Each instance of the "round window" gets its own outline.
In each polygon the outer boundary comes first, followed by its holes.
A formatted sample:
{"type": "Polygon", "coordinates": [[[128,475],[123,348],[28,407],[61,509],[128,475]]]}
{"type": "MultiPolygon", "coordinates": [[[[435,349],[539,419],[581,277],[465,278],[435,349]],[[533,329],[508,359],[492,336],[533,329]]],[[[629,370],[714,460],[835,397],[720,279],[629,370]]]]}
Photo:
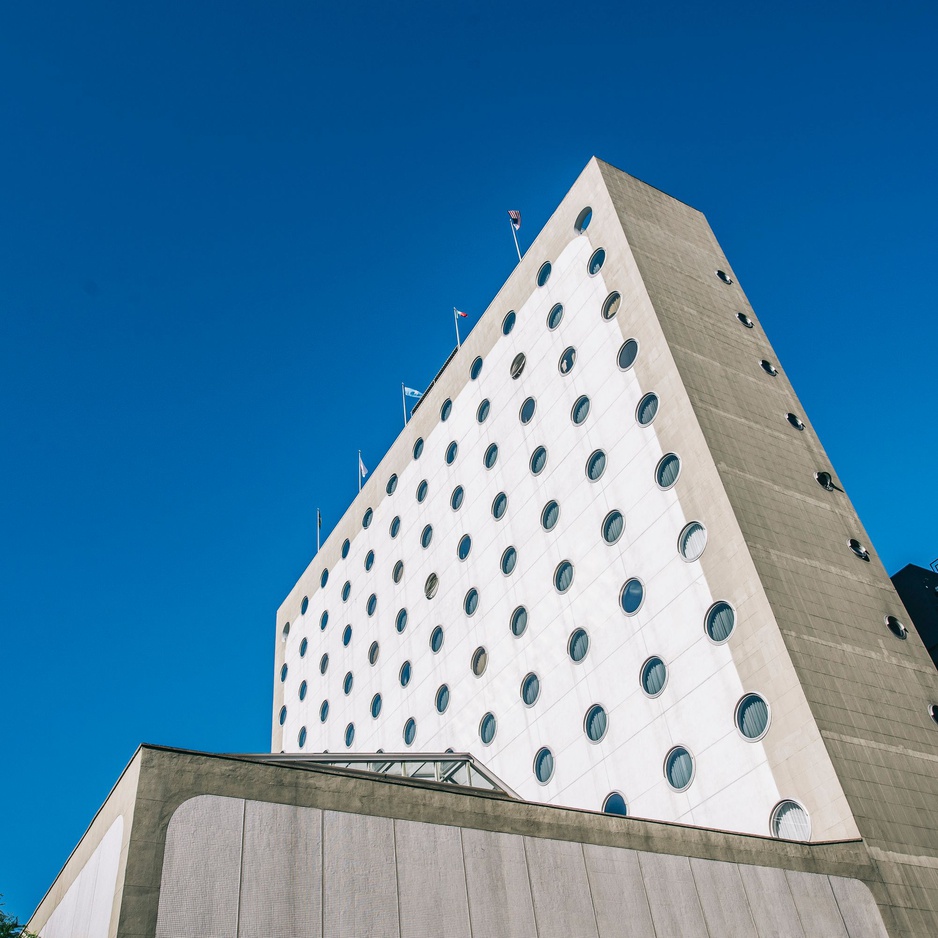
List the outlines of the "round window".
{"type": "Polygon", "coordinates": [[[488,399],[484,399],[478,406],[476,418],[478,423],[483,424],[486,420],[490,412],[490,402],[488,399]]]}
{"type": "Polygon", "coordinates": [[[711,606],[705,617],[705,632],[714,643],[722,643],[728,640],[735,627],[736,617],[735,612],[731,605],[724,601],[718,601],[711,606]]]}
{"type": "Polygon", "coordinates": [[[623,795],[618,792],[611,792],[603,802],[602,811],[608,814],[624,816],[628,816],[627,804],[623,795]]]}
{"type": "Polygon", "coordinates": [[[365,558],[364,563],[364,567],[366,571],[370,571],[373,567],[375,556],[373,551],[370,549],[365,558]]]}
{"type": "Polygon", "coordinates": [[[459,510],[463,502],[464,496],[464,488],[460,485],[453,490],[450,501],[451,507],[454,511],[459,510]]]}
{"type": "Polygon", "coordinates": [[[870,554],[866,547],[854,538],[850,538],[847,542],[850,549],[855,555],[866,562],[870,562],[870,554]]]}
{"type": "Polygon", "coordinates": [[[715,271],[716,275],[723,283],[728,285],[733,283],[733,279],[725,272],[722,270],[715,271]]]}
{"type": "Polygon", "coordinates": [[[604,708],[599,705],[592,705],[586,713],[584,720],[584,731],[588,739],[593,742],[600,742],[604,737],[608,728],[608,717],[604,708]]]}
{"type": "Polygon", "coordinates": [[[438,689],[435,698],[435,704],[437,711],[441,714],[445,712],[448,706],[450,698],[450,692],[447,684],[443,684],[438,689]]]}
{"type": "Polygon", "coordinates": [[[377,599],[375,594],[371,594],[367,602],[366,607],[366,612],[369,617],[373,616],[376,610],[377,599]]]}
{"type": "Polygon", "coordinates": [[[548,282],[551,272],[551,264],[545,261],[539,269],[536,278],[537,286],[542,287],[548,282]]]}
{"type": "Polygon", "coordinates": [[[345,733],[345,746],[350,749],[354,741],[355,731],[354,723],[349,723],[346,728],[345,733]]]}
{"type": "Polygon", "coordinates": [[[603,319],[610,320],[616,316],[621,304],[621,295],[614,291],[608,295],[604,302],[601,310],[603,319]]]}
{"type": "Polygon", "coordinates": [[[523,678],[520,691],[521,699],[526,706],[533,706],[538,700],[540,693],[540,684],[538,676],[532,672],[523,678]]]}
{"type": "Polygon", "coordinates": [[[322,655],[319,666],[320,673],[324,675],[328,668],[329,661],[329,657],[328,652],[322,655]]]}
{"type": "Polygon", "coordinates": [[[280,681],[285,682],[288,672],[288,666],[285,662],[281,667],[280,674],[280,681]]]}
{"type": "Polygon", "coordinates": [[[347,603],[350,593],[350,581],[346,581],[343,586],[341,593],[342,601],[347,603]]]}
{"type": "Polygon", "coordinates": [[[810,839],[811,828],[809,815],[801,805],[792,800],[782,800],[773,809],[770,816],[770,829],[773,836],[780,839],[800,841],[806,841],[810,839]]]}
{"type": "Polygon", "coordinates": [[[343,681],[343,690],[345,695],[349,695],[352,689],[353,685],[353,676],[352,672],[347,672],[343,681]]]}
{"type": "Polygon", "coordinates": [[[559,519],[560,510],[559,505],[555,500],[551,500],[545,506],[541,514],[541,524],[544,530],[549,531],[555,527],[559,519]]]}
{"type": "Polygon", "coordinates": [[[395,564],[392,571],[392,579],[394,583],[400,583],[403,575],[404,569],[403,561],[399,560],[395,564]]]}
{"type": "Polygon", "coordinates": [[[283,627],[282,632],[282,639],[285,643],[289,635],[290,631],[290,623],[286,622],[283,627]]]}
{"type": "Polygon", "coordinates": [[[402,687],[406,687],[409,683],[412,675],[412,667],[409,660],[404,662],[399,672],[399,681],[402,687]]]}
{"type": "Polygon", "coordinates": [[[574,568],[572,563],[568,560],[564,560],[556,567],[553,580],[555,588],[561,593],[565,593],[571,587],[574,577],[574,568]]]}
{"type": "Polygon", "coordinates": [[[300,614],[304,615],[308,609],[309,601],[307,596],[304,596],[301,602],[300,614]]]}
{"type": "Polygon", "coordinates": [[[576,426],[581,426],[586,420],[589,414],[591,405],[589,397],[585,395],[581,395],[575,402],[571,410],[571,421],[576,426]]]}
{"type": "Polygon", "coordinates": [[[403,731],[403,739],[406,746],[411,746],[415,740],[416,730],[416,724],[415,720],[412,716],[405,723],[403,731]]]}
{"type": "Polygon", "coordinates": [[[606,463],[606,454],[601,450],[595,450],[589,457],[586,464],[586,474],[588,479],[592,482],[599,480],[605,471],[606,463]]]}
{"type": "Polygon", "coordinates": [[[510,619],[510,627],[514,636],[519,637],[524,634],[527,627],[527,623],[528,615],[525,606],[518,606],[513,612],[510,619]]]}
{"type": "Polygon", "coordinates": [[[476,380],[481,372],[483,365],[483,361],[481,357],[476,357],[470,367],[469,375],[471,380],[476,380]]]}
{"type": "Polygon", "coordinates": [[[325,630],[327,626],[329,616],[328,611],[324,611],[321,616],[320,621],[320,626],[321,632],[325,630]]]}
{"type": "Polygon", "coordinates": [[[343,631],[342,643],[344,647],[347,647],[350,643],[352,635],[352,627],[349,623],[343,631]]]}
{"type": "Polygon", "coordinates": [[[650,425],[654,420],[657,414],[659,407],[659,399],[655,393],[650,392],[643,396],[638,405],[636,411],[636,419],[640,426],[645,427],[650,425]]]}
{"type": "Polygon", "coordinates": [[[433,653],[438,653],[443,646],[444,638],[444,633],[441,626],[436,626],[433,630],[430,637],[430,648],[433,653]]]}
{"type": "Polygon", "coordinates": [[[507,509],[508,501],[507,495],[503,492],[500,492],[493,501],[491,510],[493,516],[496,520],[500,520],[505,514],[507,509]]]}
{"type": "Polygon", "coordinates": [[[369,647],[368,658],[370,665],[375,665],[379,656],[379,644],[377,641],[373,641],[369,647]]]}
{"type": "Polygon", "coordinates": [[[445,455],[445,461],[447,465],[452,465],[456,458],[458,451],[458,445],[456,441],[452,441],[447,448],[445,455]]]}
{"type": "Polygon", "coordinates": [[[754,326],[754,322],[745,313],[741,312],[737,312],[736,316],[739,322],[747,328],[752,329],[754,326]]]}
{"type": "Polygon", "coordinates": [[[370,711],[373,718],[377,718],[381,712],[382,700],[380,693],[376,693],[372,699],[370,707],[370,711]]]}
{"type": "Polygon", "coordinates": [[[321,705],[319,714],[320,718],[320,721],[324,723],[328,717],[329,709],[329,704],[328,700],[323,700],[321,705]]]}
{"type": "Polygon", "coordinates": [[[547,328],[552,331],[556,329],[560,324],[563,318],[564,312],[563,305],[558,303],[552,307],[548,314],[546,322],[547,328]]]}
{"type": "Polygon", "coordinates": [[[500,565],[501,572],[506,576],[511,575],[515,568],[517,560],[517,551],[513,546],[509,546],[503,553],[501,558],[500,565]]]}
{"type": "Polygon", "coordinates": [[[286,706],[282,706],[279,716],[279,722],[282,727],[285,722],[287,714],[287,710],[286,706]]]}
{"type": "Polygon", "coordinates": [[[519,412],[519,418],[522,425],[526,425],[530,423],[534,416],[536,409],[536,400],[532,397],[528,397],[523,403],[519,412]]]}
{"type": "Polygon", "coordinates": [[[530,469],[533,475],[539,475],[543,470],[546,465],[547,459],[547,452],[546,448],[542,446],[538,446],[532,455],[530,461],[530,469]]]}
{"type": "Polygon", "coordinates": [[[766,734],[769,723],[769,710],[766,701],[757,694],[746,694],[737,705],[735,715],[735,721],[737,728],[744,738],[753,741],[759,740],[766,734]]]}
{"type": "Polygon", "coordinates": [[[386,487],[386,491],[388,495],[392,495],[395,491],[397,486],[398,481],[398,477],[396,474],[392,474],[387,483],[386,487]]]}
{"type": "Polygon", "coordinates": [[[471,551],[471,537],[467,534],[460,539],[457,548],[457,555],[459,560],[463,561],[467,559],[471,551]]]}
{"type": "Polygon", "coordinates": [[[481,740],[484,745],[490,744],[493,740],[496,734],[497,726],[495,715],[488,711],[483,717],[479,725],[479,735],[481,740]]]}
{"type": "Polygon", "coordinates": [[[802,431],[805,429],[805,423],[796,415],[789,412],[786,416],[787,421],[797,430],[802,431]]]}
{"type": "Polygon", "coordinates": [[[425,595],[427,599],[433,599],[437,593],[439,586],[439,580],[437,574],[431,573],[428,577],[425,583],[425,595]]]}
{"type": "Polygon", "coordinates": [[[644,599],[644,587],[641,581],[636,578],[631,578],[624,585],[620,593],[620,606],[626,615],[633,615],[639,611],[644,599]]]}
{"type": "Polygon", "coordinates": [[[695,768],[693,758],[688,750],[681,745],[672,749],[666,757],[664,769],[667,782],[674,790],[679,792],[687,790],[693,781],[695,768]]]}
{"type": "Polygon", "coordinates": [[[558,368],[561,374],[565,375],[569,374],[572,370],[576,361],[576,349],[571,346],[565,349],[558,362],[558,368]]]}
{"type": "Polygon", "coordinates": [[[363,516],[362,523],[362,527],[366,529],[370,526],[373,518],[373,512],[372,508],[368,508],[363,516]]]}
{"type": "Polygon", "coordinates": [[[589,637],[586,631],[581,628],[577,628],[570,636],[567,647],[569,657],[576,663],[581,662],[587,655],[589,648],[589,637]]]}
{"type": "Polygon", "coordinates": [[[397,614],[395,621],[395,627],[398,633],[402,633],[406,628],[408,616],[406,608],[401,608],[397,614]]]}
{"type": "Polygon", "coordinates": [[[471,587],[470,590],[466,593],[463,604],[466,615],[471,616],[475,613],[478,607],[479,599],[479,595],[477,589],[471,587]]]}
{"type": "Polygon", "coordinates": [[[424,442],[422,438],[418,438],[415,443],[413,449],[413,455],[414,459],[419,459],[422,454],[424,447],[424,442]]]}
{"type": "Polygon", "coordinates": [[[505,317],[502,324],[502,329],[503,335],[508,335],[514,327],[516,320],[516,315],[515,311],[509,311],[505,317]]]}
{"type": "Polygon", "coordinates": [[[442,405],[440,411],[440,416],[441,422],[445,422],[451,414],[453,405],[451,399],[447,398],[442,405]]]}
{"type": "Polygon", "coordinates": [[[575,222],[575,229],[577,233],[583,233],[588,227],[592,217],[592,208],[588,206],[582,209],[578,215],[575,222]]]}
{"type": "Polygon", "coordinates": [[[350,542],[347,537],[342,544],[341,553],[342,558],[345,559],[348,555],[350,547],[350,542]]]}
{"type": "Polygon", "coordinates": [[[760,364],[763,370],[768,374],[773,377],[778,375],[777,368],[770,362],[766,360],[761,360],[760,364]]]}
{"type": "Polygon", "coordinates": [[[304,637],[300,644],[299,653],[301,658],[305,656],[308,646],[308,639],[304,637]]]}
{"type": "Polygon", "coordinates": [[[492,469],[496,464],[498,456],[498,444],[492,443],[487,449],[484,455],[484,464],[486,469],[492,469]]]}
{"type": "Polygon", "coordinates": [[[305,726],[300,729],[298,736],[298,746],[302,749],[305,745],[307,738],[307,731],[305,726]]]}
{"type": "Polygon", "coordinates": [[[683,559],[689,562],[696,561],[702,555],[707,543],[707,532],[705,527],[699,522],[694,521],[685,526],[678,539],[678,546],[679,552],[683,559]]]}
{"type": "Polygon", "coordinates": [[[605,542],[610,545],[615,544],[620,538],[624,529],[624,518],[621,512],[617,510],[612,510],[605,518],[602,525],[602,536],[605,542]]]}
{"type": "Polygon", "coordinates": [[[426,525],[421,534],[421,544],[424,549],[428,548],[432,540],[433,530],[431,525],[426,525]]]}
{"type": "Polygon", "coordinates": [[[819,471],[814,474],[814,476],[819,485],[827,491],[833,491],[835,487],[830,473],[825,471],[819,471]]]}
{"type": "Polygon", "coordinates": [[[399,516],[395,516],[392,521],[389,527],[389,533],[392,539],[397,537],[400,529],[400,520],[399,516]]]}
{"type": "Polygon", "coordinates": [[[636,359],[639,349],[637,340],[630,337],[621,347],[618,353],[617,362],[619,369],[625,371],[630,369],[636,359]]]}
{"type": "Polygon", "coordinates": [[[535,776],[540,783],[545,784],[549,782],[554,773],[554,758],[550,749],[546,747],[542,747],[537,753],[534,760],[534,772],[535,776]]]}
{"type": "Polygon", "coordinates": [[[474,675],[478,677],[483,675],[487,667],[487,652],[485,648],[480,646],[474,652],[471,659],[471,668],[474,675]]]}
{"type": "Polygon", "coordinates": [[[428,484],[427,480],[422,480],[419,484],[416,493],[416,498],[418,503],[422,503],[426,499],[428,492],[428,484]]]}
{"type": "Polygon", "coordinates": [[[897,638],[906,639],[908,635],[908,631],[904,624],[898,620],[895,616],[889,615],[884,617],[884,622],[889,629],[897,638]]]}
{"type": "Polygon", "coordinates": [[[320,579],[321,587],[325,587],[328,580],[329,574],[328,569],[323,569],[320,579]]]}
{"type": "Polygon", "coordinates": [[[606,257],[606,253],[603,248],[599,248],[594,252],[589,261],[588,266],[588,271],[590,276],[595,276],[600,272],[604,264],[606,257]]]}
{"type": "Polygon", "coordinates": [[[653,698],[659,696],[663,691],[667,683],[668,673],[666,665],[660,657],[654,656],[644,662],[640,672],[640,682],[643,692],[648,696],[653,698]]]}
{"type": "Polygon", "coordinates": [[[655,475],[657,485],[662,489],[666,490],[672,487],[676,482],[680,474],[681,464],[679,457],[673,453],[667,453],[659,462],[656,468],[655,475]]]}
{"type": "Polygon", "coordinates": [[[524,353],[519,353],[513,360],[510,367],[510,374],[512,379],[517,379],[523,372],[526,362],[526,358],[524,353]]]}

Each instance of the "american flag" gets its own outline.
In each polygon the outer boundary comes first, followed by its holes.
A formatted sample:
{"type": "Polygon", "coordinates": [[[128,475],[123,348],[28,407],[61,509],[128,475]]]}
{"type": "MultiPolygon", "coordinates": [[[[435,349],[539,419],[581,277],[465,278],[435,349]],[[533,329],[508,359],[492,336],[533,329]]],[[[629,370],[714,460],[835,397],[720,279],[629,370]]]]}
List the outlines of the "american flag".
{"type": "Polygon", "coordinates": [[[521,215],[520,211],[509,210],[508,213],[512,226],[515,230],[519,230],[521,226],[521,215]]]}

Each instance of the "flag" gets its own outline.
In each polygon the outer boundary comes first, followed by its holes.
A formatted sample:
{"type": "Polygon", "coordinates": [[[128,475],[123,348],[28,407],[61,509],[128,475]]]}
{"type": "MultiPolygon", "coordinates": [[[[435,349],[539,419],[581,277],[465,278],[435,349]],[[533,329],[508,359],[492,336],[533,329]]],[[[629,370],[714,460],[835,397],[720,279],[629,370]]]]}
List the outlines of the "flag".
{"type": "Polygon", "coordinates": [[[458,317],[463,318],[467,318],[468,314],[464,312],[457,310],[459,309],[454,308],[454,312],[458,317]]]}
{"type": "Polygon", "coordinates": [[[317,509],[317,528],[321,530],[322,524],[321,513],[317,509]]]}
{"type": "Polygon", "coordinates": [[[404,392],[407,397],[418,399],[422,398],[422,392],[410,388],[405,386],[404,388],[404,392]]]}
{"type": "Polygon", "coordinates": [[[512,226],[516,231],[520,229],[521,225],[521,215],[520,211],[509,210],[508,214],[510,218],[512,226]]]}
{"type": "Polygon", "coordinates": [[[368,471],[363,462],[359,452],[359,472],[362,479],[366,478],[368,471]]]}

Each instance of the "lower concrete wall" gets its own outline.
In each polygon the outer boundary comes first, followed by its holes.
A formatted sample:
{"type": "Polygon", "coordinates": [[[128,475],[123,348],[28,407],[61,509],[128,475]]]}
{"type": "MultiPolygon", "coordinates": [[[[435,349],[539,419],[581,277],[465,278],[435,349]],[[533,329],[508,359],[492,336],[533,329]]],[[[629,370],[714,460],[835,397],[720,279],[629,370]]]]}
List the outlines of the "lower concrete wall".
{"type": "Polygon", "coordinates": [[[498,936],[509,938],[604,938],[626,934],[640,938],[731,938],[735,936],[791,936],[795,938],[884,938],[887,933],[872,895],[863,883],[850,878],[477,829],[200,794],[182,803],[174,812],[167,830],[156,930],[156,938],[226,938],[368,936],[376,938],[476,938],[498,936]]]}

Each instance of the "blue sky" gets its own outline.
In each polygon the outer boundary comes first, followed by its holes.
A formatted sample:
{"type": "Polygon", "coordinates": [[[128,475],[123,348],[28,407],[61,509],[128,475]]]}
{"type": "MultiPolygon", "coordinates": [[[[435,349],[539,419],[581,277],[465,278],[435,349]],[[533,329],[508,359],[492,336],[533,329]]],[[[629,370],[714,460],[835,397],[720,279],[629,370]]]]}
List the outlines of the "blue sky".
{"type": "Polygon", "coordinates": [[[0,884],[9,912],[28,917],[140,741],[217,751],[268,749],[276,608],[312,556],[316,506],[328,532],[354,496],[357,449],[373,468],[401,427],[399,383],[424,387],[451,349],[453,304],[477,318],[512,269],[515,258],[505,210],[523,211],[522,246],[529,242],[593,153],[705,211],[889,571],[938,557],[935,487],[936,224],[936,6],[927,3],[647,4],[218,3],[70,4],[39,1],[0,10],[0,440],[0,661],[0,732],[6,769],[0,774],[0,884]]]}

